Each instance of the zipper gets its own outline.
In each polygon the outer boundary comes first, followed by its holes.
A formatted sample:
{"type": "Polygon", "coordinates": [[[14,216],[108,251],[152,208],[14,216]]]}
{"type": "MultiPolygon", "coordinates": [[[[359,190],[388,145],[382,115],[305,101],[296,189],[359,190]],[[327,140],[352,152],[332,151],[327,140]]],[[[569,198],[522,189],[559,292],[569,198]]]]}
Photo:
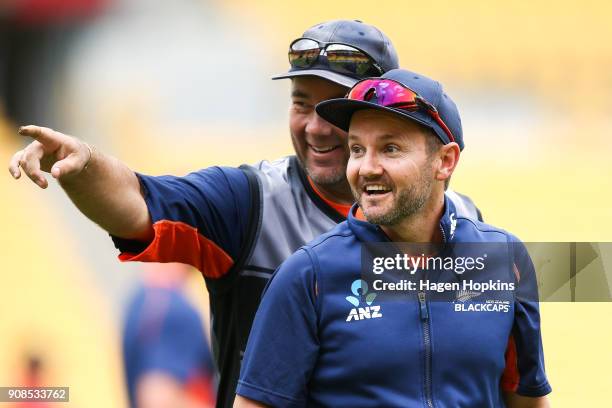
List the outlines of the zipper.
{"type": "Polygon", "coordinates": [[[431,346],[430,325],[429,314],[426,299],[425,292],[418,292],[420,315],[422,321],[423,335],[425,351],[425,382],[424,386],[426,405],[429,408],[434,408],[432,393],[432,383],[431,362],[432,358],[431,353],[431,346]]]}
{"type": "MultiPolygon", "coordinates": [[[[430,324],[425,292],[421,291],[418,295],[420,315],[422,323],[425,354],[425,375],[424,388],[426,407],[430,408],[434,408],[432,386],[432,367],[431,369],[432,358],[430,324]]],[[[443,241],[445,244],[447,241],[446,234],[441,223],[440,222],[439,227],[441,232],[443,241]]]]}
{"type": "Polygon", "coordinates": [[[446,235],[443,227],[441,223],[439,225],[439,229],[440,229],[442,236],[444,244],[445,243],[447,242],[446,235]]]}

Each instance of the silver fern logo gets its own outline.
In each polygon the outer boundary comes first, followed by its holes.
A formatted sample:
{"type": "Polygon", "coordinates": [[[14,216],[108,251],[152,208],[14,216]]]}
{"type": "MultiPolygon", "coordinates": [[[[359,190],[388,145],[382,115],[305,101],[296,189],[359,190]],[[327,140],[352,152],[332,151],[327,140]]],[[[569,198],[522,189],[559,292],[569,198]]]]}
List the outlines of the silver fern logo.
{"type": "Polygon", "coordinates": [[[464,290],[458,290],[456,294],[456,300],[461,302],[465,302],[481,295],[483,293],[481,292],[472,291],[464,290]]]}

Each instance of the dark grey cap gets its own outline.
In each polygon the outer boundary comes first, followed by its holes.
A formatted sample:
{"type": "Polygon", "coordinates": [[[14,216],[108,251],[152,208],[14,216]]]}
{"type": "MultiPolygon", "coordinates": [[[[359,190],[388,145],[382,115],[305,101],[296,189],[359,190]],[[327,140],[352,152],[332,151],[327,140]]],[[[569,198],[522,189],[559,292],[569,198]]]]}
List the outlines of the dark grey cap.
{"type": "MultiPolygon", "coordinates": [[[[371,56],[384,72],[399,67],[398,57],[393,45],[387,36],[375,26],[369,25],[357,20],[334,20],[314,25],[305,31],[302,37],[316,40],[323,43],[340,43],[350,45],[364,51],[371,56]]],[[[351,76],[335,72],[331,70],[324,59],[319,58],[316,64],[311,67],[303,69],[292,67],[288,72],[271,77],[274,79],[280,79],[301,76],[317,76],[347,87],[352,87],[355,83],[364,78],[357,75],[351,76]]]]}

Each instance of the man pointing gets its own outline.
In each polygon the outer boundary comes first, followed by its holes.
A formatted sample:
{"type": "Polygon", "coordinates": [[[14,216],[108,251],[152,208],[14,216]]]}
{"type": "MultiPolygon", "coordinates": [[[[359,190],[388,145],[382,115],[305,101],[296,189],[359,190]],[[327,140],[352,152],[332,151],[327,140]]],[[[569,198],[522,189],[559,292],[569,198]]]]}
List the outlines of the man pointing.
{"type": "MultiPolygon", "coordinates": [[[[271,162],[263,161],[253,166],[205,168],[183,177],[168,176],[154,177],[136,173],[124,164],[77,139],[49,129],[32,126],[21,128],[20,133],[36,140],[13,156],[8,170],[18,179],[22,171],[43,189],[48,185],[42,172],[50,172],[81,212],[111,234],[123,261],[180,262],[193,265],[202,272],[209,290],[213,333],[212,345],[220,375],[217,406],[231,406],[243,353],[260,296],[272,273],[293,251],[345,219],[353,199],[344,174],[348,155],[345,132],[318,116],[313,107],[321,101],[344,96],[348,88],[362,78],[379,75],[398,66],[397,54],[389,39],[377,28],[358,21],[336,20],[314,25],[289,45],[290,71],[275,78],[291,78],[291,97],[289,127],[296,155],[271,162]]],[[[466,215],[477,217],[477,210],[469,200],[453,193],[453,199],[466,215]]]]}

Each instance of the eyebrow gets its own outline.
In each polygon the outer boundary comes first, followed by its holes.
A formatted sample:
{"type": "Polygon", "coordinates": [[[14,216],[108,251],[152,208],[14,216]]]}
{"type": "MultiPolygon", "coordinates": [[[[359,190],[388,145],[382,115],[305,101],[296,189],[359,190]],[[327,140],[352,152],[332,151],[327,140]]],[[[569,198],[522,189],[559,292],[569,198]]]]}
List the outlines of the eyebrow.
{"type": "MultiPolygon", "coordinates": [[[[301,90],[293,90],[291,94],[292,97],[297,98],[302,98],[307,99],[311,98],[311,95],[301,90]]],[[[334,99],[345,98],[343,97],[347,94],[343,92],[341,92],[337,94],[329,97],[324,100],[334,99]]]]}
{"type": "MultiPolygon", "coordinates": [[[[397,136],[398,135],[384,134],[376,137],[380,140],[384,140],[395,139],[399,137],[397,136]]],[[[348,138],[350,140],[354,140],[359,138],[359,136],[358,136],[353,133],[349,133],[348,138]]]]}
{"type": "Polygon", "coordinates": [[[306,99],[310,97],[310,95],[309,95],[303,91],[299,90],[293,90],[291,94],[292,97],[301,98],[306,98],[306,99]]]}

